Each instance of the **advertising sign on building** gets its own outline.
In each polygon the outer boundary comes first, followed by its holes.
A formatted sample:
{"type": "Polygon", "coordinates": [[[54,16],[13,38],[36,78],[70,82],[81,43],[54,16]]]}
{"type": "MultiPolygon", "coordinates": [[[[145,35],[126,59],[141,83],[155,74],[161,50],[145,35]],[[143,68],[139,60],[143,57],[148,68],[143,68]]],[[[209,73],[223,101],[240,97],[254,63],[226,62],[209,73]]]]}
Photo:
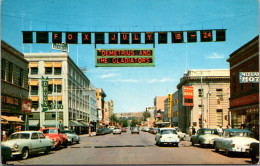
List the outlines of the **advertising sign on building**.
{"type": "Polygon", "coordinates": [[[21,99],[21,108],[22,106],[21,111],[27,113],[31,113],[31,105],[32,105],[30,100],[21,99]]]}
{"type": "Polygon", "coordinates": [[[172,94],[168,94],[168,117],[171,118],[172,116],[172,94]]]}
{"type": "Polygon", "coordinates": [[[239,75],[239,83],[259,83],[259,72],[240,72],[239,75]]]}
{"type": "Polygon", "coordinates": [[[184,86],[182,87],[183,97],[183,106],[193,106],[193,87],[188,86],[184,86]]]}
{"type": "Polygon", "coordinates": [[[42,112],[44,112],[48,111],[48,83],[49,85],[48,81],[49,83],[48,79],[49,81],[48,77],[46,78],[42,77],[42,81],[43,95],[43,99],[42,110],[43,108],[42,112]]]}

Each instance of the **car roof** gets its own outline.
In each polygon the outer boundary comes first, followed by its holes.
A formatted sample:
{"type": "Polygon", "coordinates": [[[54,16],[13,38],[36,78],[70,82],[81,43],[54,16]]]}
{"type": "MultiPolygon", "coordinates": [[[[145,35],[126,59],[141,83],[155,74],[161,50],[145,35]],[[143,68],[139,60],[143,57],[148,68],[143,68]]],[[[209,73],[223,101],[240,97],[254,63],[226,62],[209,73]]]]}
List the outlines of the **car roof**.
{"type": "Polygon", "coordinates": [[[251,133],[251,131],[244,129],[225,129],[225,131],[232,132],[246,132],[251,133]]]}
{"type": "Polygon", "coordinates": [[[43,133],[40,131],[18,131],[20,132],[15,132],[11,134],[22,133],[33,133],[37,132],[38,133],[43,133]]]}
{"type": "Polygon", "coordinates": [[[170,130],[175,130],[175,128],[159,128],[157,129],[163,130],[167,130],[172,129],[170,130]]]}
{"type": "Polygon", "coordinates": [[[214,131],[218,129],[205,128],[200,129],[198,130],[209,130],[214,131]]]}

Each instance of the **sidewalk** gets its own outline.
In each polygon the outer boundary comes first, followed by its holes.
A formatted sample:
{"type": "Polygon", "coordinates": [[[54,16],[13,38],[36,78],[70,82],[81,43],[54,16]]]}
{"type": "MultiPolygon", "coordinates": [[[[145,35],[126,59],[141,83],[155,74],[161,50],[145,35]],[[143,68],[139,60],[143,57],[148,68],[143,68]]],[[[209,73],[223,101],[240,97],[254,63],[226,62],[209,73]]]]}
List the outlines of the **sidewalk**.
{"type": "MultiPolygon", "coordinates": [[[[81,137],[89,137],[89,134],[81,134],[83,135],[78,135],[81,137]]],[[[91,136],[96,136],[96,132],[91,132],[91,136]]]]}

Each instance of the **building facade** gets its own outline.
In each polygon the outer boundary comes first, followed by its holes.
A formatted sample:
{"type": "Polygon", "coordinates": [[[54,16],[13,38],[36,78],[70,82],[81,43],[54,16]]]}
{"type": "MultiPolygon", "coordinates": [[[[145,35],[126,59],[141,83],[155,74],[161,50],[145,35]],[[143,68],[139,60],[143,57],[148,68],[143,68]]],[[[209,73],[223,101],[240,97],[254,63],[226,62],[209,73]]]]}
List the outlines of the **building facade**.
{"type": "MultiPolygon", "coordinates": [[[[231,123],[231,127],[236,128],[240,128],[242,124],[242,126],[252,131],[255,138],[259,139],[259,82],[255,83],[240,83],[239,78],[239,72],[256,72],[259,74],[259,35],[253,39],[237,50],[231,54],[229,59],[226,61],[230,63],[230,85],[231,91],[230,104],[231,118],[232,116],[231,123]]],[[[258,77],[259,80],[259,75],[258,77]]]]}
{"type": "Polygon", "coordinates": [[[67,128],[73,129],[79,134],[88,132],[89,122],[93,121],[90,119],[91,115],[91,99],[90,95],[85,95],[85,91],[90,91],[90,81],[69,56],[67,53],[28,53],[24,56],[29,62],[29,95],[32,101],[32,113],[29,118],[29,126],[33,129],[58,126],[62,129],[67,128]],[[42,84],[43,78],[46,79],[48,78],[48,97],[44,96],[47,101],[44,101],[43,94],[43,88],[42,84]],[[48,106],[48,111],[42,112],[43,108],[42,107],[43,102],[47,102],[48,106]]]}
{"type": "Polygon", "coordinates": [[[229,123],[228,110],[229,86],[230,85],[229,70],[225,69],[214,69],[210,70],[188,70],[180,80],[180,82],[177,86],[178,92],[178,114],[179,128],[184,132],[189,133],[192,126],[196,128],[215,128],[219,125],[220,126],[225,126],[229,123]],[[193,106],[183,106],[183,86],[193,87],[193,106]]]}
{"type": "Polygon", "coordinates": [[[105,99],[106,95],[102,88],[96,88],[96,103],[98,115],[98,127],[105,126],[104,117],[105,116],[104,114],[105,112],[104,113],[105,108],[104,110],[105,106],[104,107],[105,103],[105,99]]]}
{"type": "Polygon", "coordinates": [[[6,131],[8,135],[18,129],[24,130],[28,130],[28,116],[31,112],[31,102],[28,98],[29,93],[28,84],[28,64],[29,62],[25,59],[23,54],[5,42],[1,40],[1,129],[6,131]]]}
{"type": "Polygon", "coordinates": [[[154,108],[155,106],[154,114],[155,122],[163,122],[163,120],[165,108],[168,105],[165,105],[165,100],[169,97],[165,96],[156,96],[154,99],[154,108]]]}
{"type": "Polygon", "coordinates": [[[110,107],[110,102],[109,101],[105,101],[104,106],[104,122],[106,126],[109,126],[110,119],[110,115],[109,117],[110,114],[110,110],[111,112],[110,107]]]}

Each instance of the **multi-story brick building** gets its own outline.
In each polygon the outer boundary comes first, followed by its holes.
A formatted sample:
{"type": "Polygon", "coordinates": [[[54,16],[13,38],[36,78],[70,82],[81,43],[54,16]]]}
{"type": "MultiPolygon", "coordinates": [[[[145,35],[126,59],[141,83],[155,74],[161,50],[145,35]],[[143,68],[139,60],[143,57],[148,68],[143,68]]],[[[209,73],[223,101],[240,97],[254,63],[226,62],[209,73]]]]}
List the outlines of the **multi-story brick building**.
{"type": "Polygon", "coordinates": [[[154,99],[154,105],[155,109],[154,112],[155,122],[163,122],[164,112],[165,112],[165,108],[167,105],[165,104],[165,100],[169,97],[165,96],[156,96],[154,99]]]}
{"type": "Polygon", "coordinates": [[[233,52],[227,60],[230,64],[230,85],[231,91],[230,104],[231,118],[232,116],[231,126],[234,128],[240,128],[242,124],[242,126],[252,131],[257,139],[259,139],[259,83],[239,83],[239,72],[257,72],[259,75],[259,35],[237,50],[233,52]]]}
{"type": "Polygon", "coordinates": [[[28,116],[31,112],[31,102],[28,98],[29,91],[28,88],[28,64],[29,62],[25,59],[23,54],[5,42],[1,40],[1,125],[1,129],[7,130],[7,134],[11,133],[18,128],[24,130],[28,130],[28,116]]]}

